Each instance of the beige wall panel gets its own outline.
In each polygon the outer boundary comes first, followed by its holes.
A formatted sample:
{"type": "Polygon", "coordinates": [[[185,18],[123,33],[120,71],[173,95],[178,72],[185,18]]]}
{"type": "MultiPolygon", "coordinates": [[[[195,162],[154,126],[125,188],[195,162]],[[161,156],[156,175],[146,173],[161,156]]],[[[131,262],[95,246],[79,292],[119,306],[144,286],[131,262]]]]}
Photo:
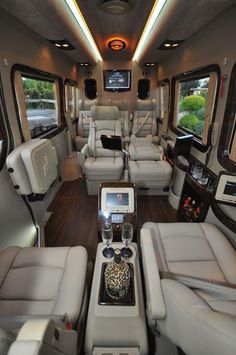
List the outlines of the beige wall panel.
{"type": "MultiPolygon", "coordinates": [[[[218,64],[221,69],[222,75],[227,75],[228,78],[225,83],[223,97],[218,98],[218,103],[216,115],[216,122],[220,122],[220,130],[222,123],[228,91],[229,80],[232,68],[236,60],[236,48],[233,44],[233,38],[236,31],[236,6],[233,6],[226,12],[222,14],[189,39],[178,48],[174,50],[160,61],[158,64],[157,75],[158,80],[164,79],[193,69],[212,64],[218,64]],[[224,59],[227,58],[227,64],[224,64],[224,59]]],[[[217,158],[217,147],[213,149],[210,161],[208,167],[216,173],[223,169],[219,164],[217,158]]],[[[193,148],[191,153],[204,163],[206,155],[193,148]]]]}

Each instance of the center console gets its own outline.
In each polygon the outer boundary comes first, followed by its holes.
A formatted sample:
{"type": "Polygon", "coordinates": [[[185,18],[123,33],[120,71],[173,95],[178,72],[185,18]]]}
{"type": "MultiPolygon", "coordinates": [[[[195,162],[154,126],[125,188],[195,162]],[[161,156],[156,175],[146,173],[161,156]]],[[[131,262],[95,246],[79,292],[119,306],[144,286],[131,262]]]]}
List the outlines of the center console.
{"type": "MultiPolygon", "coordinates": [[[[130,247],[132,250],[132,256],[127,260],[132,274],[132,278],[127,296],[121,300],[113,300],[106,292],[104,282],[104,271],[109,259],[105,258],[102,251],[105,247],[103,243],[99,243],[97,251],[93,279],[87,321],[85,340],[85,355],[100,355],[105,354],[148,355],[148,348],[146,324],[142,285],[139,262],[138,251],[136,243],[132,243],[130,247]]],[[[112,246],[115,250],[122,248],[122,243],[113,243],[112,246]]]]}

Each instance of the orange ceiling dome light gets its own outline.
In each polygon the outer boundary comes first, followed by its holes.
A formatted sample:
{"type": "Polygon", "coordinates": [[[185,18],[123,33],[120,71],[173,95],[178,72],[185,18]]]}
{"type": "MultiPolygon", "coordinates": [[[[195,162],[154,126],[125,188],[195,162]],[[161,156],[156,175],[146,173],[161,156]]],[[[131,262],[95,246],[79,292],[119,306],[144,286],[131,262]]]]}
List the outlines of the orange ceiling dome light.
{"type": "Polygon", "coordinates": [[[122,39],[119,38],[115,38],[108,41],[108,47],[114,51],[120,51],[124,49],[125,47],[126,49],[126,42],[122,39]]]}

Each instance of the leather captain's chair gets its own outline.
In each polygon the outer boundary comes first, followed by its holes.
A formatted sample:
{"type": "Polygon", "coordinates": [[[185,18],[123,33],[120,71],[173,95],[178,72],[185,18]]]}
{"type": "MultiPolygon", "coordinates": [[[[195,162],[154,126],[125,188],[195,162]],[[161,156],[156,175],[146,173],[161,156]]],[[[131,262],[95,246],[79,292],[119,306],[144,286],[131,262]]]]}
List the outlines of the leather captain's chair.
{"type": "Polygon", "coordinates": [[[165,335],[188,355],[209,355],[236,354],[236,290],[232,284],[236,285],[236,253],[224,234],[214,225],[207,223],[145,223],[141,231],[141,248],[147,299],[147,313],[150,326],[155,332],[159,332],[165,335]],[[206,280],[214,280],[213,285],[206,280]]]}
{"type": "Polygon", "coordinates": [[[103,135],[112,135],[121,136],[121,127],[119,119],[119,112],[117,107],[111,106],[94,106],[91,110],[91,118],[92,118],[89,137],[87,146],[85,146],[81,153],[84,154],[85,158],[84,162],[80,162],[86,179],[87,189],[89,194],[97,194],[98,190],[98,186],[101,181],[117,181],[121,179],[123,171],[123,153],[120,151],[113,151],[108,149],[104,149],[100,137],[103,135]]]}
{"type": "Polygon", "coordinates": [[[81,328],[84,321],[86,297],[87,252],[84,247],[76,246],[76,247],[38,248],[30,248],[10,247],[0,252],[0,355],[6,354],[12,342],[12,354],[38,354],[39,344],[48,348],[48,352],[40,352],[40,354],[73,354],[77,346],[77,331],[66,331],[66,324],[70,325],[70,329],[77,329],[77,322],[81,328]],[[54,328],[59,332],[60,338],[56,343],[53,335],[54,328]]]}

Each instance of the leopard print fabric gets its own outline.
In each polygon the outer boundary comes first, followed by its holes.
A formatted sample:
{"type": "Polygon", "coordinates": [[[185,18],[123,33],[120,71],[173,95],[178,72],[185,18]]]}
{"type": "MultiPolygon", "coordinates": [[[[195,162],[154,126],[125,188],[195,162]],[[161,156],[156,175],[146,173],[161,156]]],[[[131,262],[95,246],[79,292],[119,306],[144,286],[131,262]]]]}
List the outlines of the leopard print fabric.
{"type": "Polygon", "coordinates": [[[126,297],[127,294],[129,289],[130,283],[130,269],[126,262],[122,261],[119,263],[111,262],[107,264],[105,271],[105,285],[108,295],[114,299],[120,299],[126,297]]]}

